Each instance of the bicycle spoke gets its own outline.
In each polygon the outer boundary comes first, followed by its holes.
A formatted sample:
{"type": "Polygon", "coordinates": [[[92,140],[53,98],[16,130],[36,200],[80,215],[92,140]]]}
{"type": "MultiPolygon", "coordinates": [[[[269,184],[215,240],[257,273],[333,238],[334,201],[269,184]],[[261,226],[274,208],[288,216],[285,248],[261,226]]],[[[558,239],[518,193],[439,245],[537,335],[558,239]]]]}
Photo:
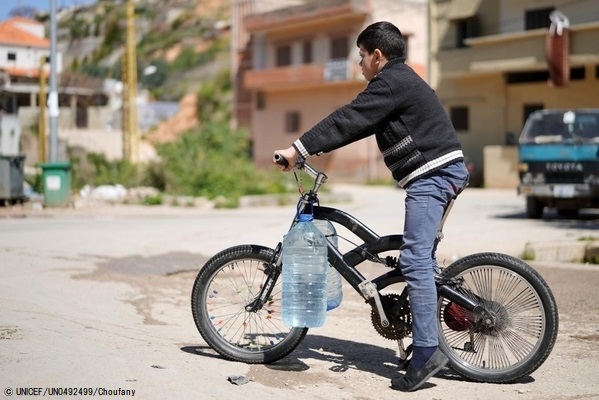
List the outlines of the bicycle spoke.
{"type": "Polygon", "coordinates": [[[513,274],[506,271],[500,271],[499,281],[496,293],[496,301],[501,304],[505,304],[512,294],[517,288],[520,282],[518,278],[513,275],[513,274]]]}
{"type": "Polygon", "coordinates": [[[510,359],[504,346],[504,342],[500,338],[491,336],[489,339],[488,363],[488,367],[493,369],[504,368],[510,365],[510,359]]]}
{"type": "Polygon", "coordinates": [[[539,338],[543,329],[544,324],[541,315],[535,316],[514,316],[512,319],[512,327],[516,330],[535,338],[539,338]]]}
{"type": "Polygon", "coordinates": [[[473,283],[473,287],[477,290],[474,292],[483,298],[489,299],[492,295],[491,289],[492,285],[492,279],[488,271],[483,269],[483,270],[474,271],[471,275],[471,279],[473,283]]]}
{"type": "Polygon", "coordinates": [[[507,348],[509,348],[511,354],[513,354],[516,359],[519,360],[523,359],[526,355],[530,353],[534,346],[531,342],[523,337],[513,330],[509,330],[502,333],[501,337],[507,348]]]}
{"type": "Polygon", "coordinates": [[[532,292],[526,289],[524,289],[519,293],[509,302],[505,306],[506,309],[512,312],[517,312],[519,313],[536,309],[539,309],[539,305],[538,301],[532,292]]]}

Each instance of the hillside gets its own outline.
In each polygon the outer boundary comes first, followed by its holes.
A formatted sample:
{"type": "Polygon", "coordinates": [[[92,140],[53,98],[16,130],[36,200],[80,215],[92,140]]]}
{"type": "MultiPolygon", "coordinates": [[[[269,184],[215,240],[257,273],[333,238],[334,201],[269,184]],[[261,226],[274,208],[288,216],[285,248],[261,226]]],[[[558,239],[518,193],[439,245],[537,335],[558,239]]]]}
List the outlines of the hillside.
{"type": "MultiPolygon", "coordinates": [[[[203,81],[212,79],[217,72],[229,66],[229,37],[230,1],[208,0],[147,0],[139,2],[136,8],[136,31],[138,66],[138,79],[141,86],[151,92],[157,100],[179,100],[189,93],[195,93],[203,81]],[[151,75],[144,75],[143,69],[151,65],[156,67],[151,75]]],[[[60,11],[58,15],[58,47],[63,56],[64,69],[100,78],[121,78],[121,62],[127,25],[125,5],[115,1],[101,0],[94,4],[60,11]]]]}

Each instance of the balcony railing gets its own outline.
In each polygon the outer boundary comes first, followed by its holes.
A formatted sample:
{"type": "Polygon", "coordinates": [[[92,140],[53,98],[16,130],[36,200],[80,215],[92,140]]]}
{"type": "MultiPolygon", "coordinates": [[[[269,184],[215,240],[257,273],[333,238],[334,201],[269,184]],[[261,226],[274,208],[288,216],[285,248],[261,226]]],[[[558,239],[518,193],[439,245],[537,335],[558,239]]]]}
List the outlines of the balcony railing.
{"type": "Polygon", "coordinates": [[[360,69],[358,65],[346,59],[332,60],[324,64],[312,64],[282,67],[257,70],[250,70],[245,73],[244,80],[246,89],[255,90],[264,90],[297,87],[321,84],[328,82],[351,82],[359,81],[361,77],[360,69]]]}
{"type": "Polygon", "coordinates": [[[313,22],[316,20],[326,20],[332,17],[341,17],[345,15],[365,15],[370,13],[370,0],[321,0],[302,5],[284,8],[264,13],[250,15],[245,18],[245,25],[248,32],[272,28],[297,23],[313,22]]]}
{"type": "MultiPolygon", "coordinates": [[[[443,64],[442,68],[444,74],[457,76],[475,73],[505,72],[516,71],[537,70],[546,69],[545,38],[546,30],[540,29],[513,33],[478,37],[465,40],[469,47],[442,51],[438,53],[438,61],[443,64]]],[[[599,32],[599,23],[584,24],[570,27],[570,41],[571,45],[569,57],[571,66],[578,66],[599,61],[596,49],[596,39],[599,32]]]]}

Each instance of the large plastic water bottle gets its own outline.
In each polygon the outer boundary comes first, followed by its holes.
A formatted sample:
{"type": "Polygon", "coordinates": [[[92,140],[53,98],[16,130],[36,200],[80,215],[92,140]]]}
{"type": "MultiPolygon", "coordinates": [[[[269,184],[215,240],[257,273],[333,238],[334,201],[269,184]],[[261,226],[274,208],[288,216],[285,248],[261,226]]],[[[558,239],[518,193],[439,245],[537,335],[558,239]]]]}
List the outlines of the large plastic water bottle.
{"type": "Polygon", "coordinates": [[[325,236],[312,222],[313,216],[309,214],[301,214],[298,223],[284,236],[282,251],[282,262],[283,266],[282,279],[282,317],[285,324],[292,327],[318,327],[324,324],[326,317],[327,294],[326,285],[326,279],[328,266],[327,253],[327,244],[325,236]]]}
{"type": "MultiPolygon", "coordinates": [[[[327,311],[333,310],[339,306],[343,298],[342,285],[342,277],[338,271],[330,265],[327,272],[327,311]]],[[[316,227],[324,234],[328,241],[332,243],[336,247],[338,247],[338,238],[336,230],[333,225],[333,224],[326,220],[315,219],[313,222],[316,227]]]]}

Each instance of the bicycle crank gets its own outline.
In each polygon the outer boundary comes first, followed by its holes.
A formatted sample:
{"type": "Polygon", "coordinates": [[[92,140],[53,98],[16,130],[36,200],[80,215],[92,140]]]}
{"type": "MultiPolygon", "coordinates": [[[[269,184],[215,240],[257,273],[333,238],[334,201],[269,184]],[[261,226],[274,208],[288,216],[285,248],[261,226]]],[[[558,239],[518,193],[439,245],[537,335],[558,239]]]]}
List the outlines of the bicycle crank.
{"type": "Polygon", "coordinates": [[[383,326],[378,312],[373,308],[371,312],[371,321],[375,330],[383,337],[390,340],[399,340],[404,338],[411,333],[411,316],[408,301],[400,302],[400,295],[396,294],[386,294],[381,296],[381,302],[384,310],[389,319],[387,326],[383,326]]]}

